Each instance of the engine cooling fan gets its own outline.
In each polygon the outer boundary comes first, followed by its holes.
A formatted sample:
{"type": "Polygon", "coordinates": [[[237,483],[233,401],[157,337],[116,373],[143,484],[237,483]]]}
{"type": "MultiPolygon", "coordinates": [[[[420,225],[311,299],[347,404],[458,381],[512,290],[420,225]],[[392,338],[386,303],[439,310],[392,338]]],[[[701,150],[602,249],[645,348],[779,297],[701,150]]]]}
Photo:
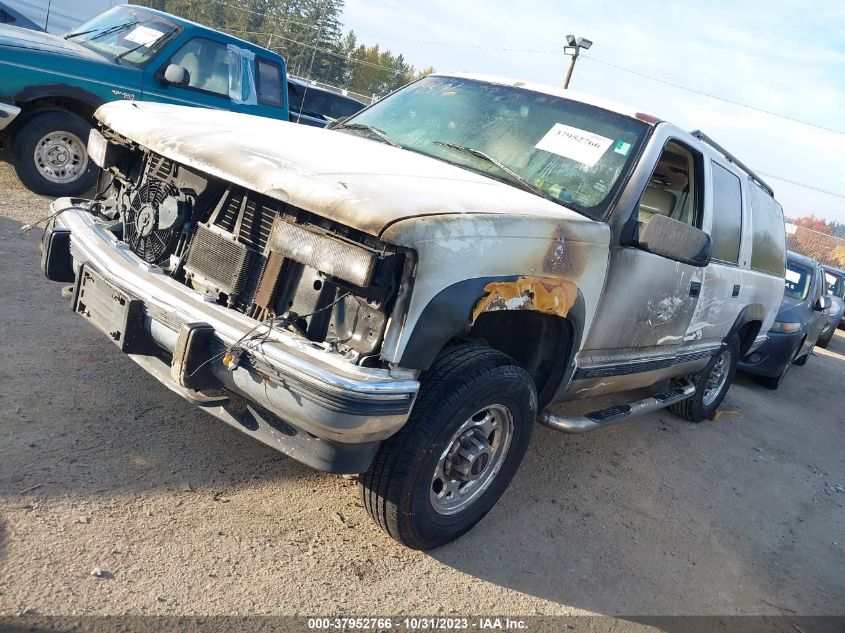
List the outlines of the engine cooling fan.
{"type": "Polygon", "coordinates": [[[173,186],[156,179],[148,179],[132,194],[129,208],[124,215],[124,240],[134,253],[149,263],[156,264],[163,262],[173,254],[178,243],[182,224],[179,212],[179,204],[175,196],[177,192],[173,186]]]}

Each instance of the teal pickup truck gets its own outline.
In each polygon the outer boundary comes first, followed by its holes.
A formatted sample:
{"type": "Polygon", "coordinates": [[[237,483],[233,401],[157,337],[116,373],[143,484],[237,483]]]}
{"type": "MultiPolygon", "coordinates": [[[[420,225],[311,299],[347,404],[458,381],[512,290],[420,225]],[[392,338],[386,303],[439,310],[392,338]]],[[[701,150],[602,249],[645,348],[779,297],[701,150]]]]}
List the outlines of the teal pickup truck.
{"type": "Polygon", "coordinates": [[[104,102],[119,100],[144,100],[229,110],[285,120],[289,119],[285,62],[278,54],[226,34],[157,10],[122,4],[103,13],[63,37],[0,24],[0,149],[3,159],[12,162],[21,181],[34,192],[54,196],[77,196],[95,184],[98,171],[87,155],[87,139],[93,123],[92,113],[104,102]]]}

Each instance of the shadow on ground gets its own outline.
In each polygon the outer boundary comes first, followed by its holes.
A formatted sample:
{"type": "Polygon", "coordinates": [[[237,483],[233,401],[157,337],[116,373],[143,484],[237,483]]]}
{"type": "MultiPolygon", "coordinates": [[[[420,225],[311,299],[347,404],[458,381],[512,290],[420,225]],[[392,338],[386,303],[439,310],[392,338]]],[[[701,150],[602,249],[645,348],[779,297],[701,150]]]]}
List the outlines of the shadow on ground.
{"type": "Polygon", "coordinates": [[[715,421],[689,425],[665,411],[582,436],[565,436],[538,426],[526,462],[504,498],[478,527],[459,541],[432,553],[435,559],[474,576],[555,602],[606,614],[657,613],[723,613],[842,614],[845,579],[829,562],[842,559],[845,539],[835,537],[845,523],[841,487],[845,464],[841,451],[843,432],[841,387],[845,371],[839,351],[845,349],[845,333],[839,331],[827,351],[816,352],[805,367],[796,367],[778,391],[771,392],[744,375],[739,374],[715,421]]]}

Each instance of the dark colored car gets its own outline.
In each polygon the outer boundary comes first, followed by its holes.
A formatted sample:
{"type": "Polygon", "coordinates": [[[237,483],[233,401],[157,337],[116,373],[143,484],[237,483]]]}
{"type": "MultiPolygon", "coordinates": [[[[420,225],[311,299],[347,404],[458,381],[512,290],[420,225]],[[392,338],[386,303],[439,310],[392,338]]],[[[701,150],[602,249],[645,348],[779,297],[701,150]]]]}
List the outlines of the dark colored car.
{"type": "Polygon", "coordinates": [[[837,327],[841,328],[845,327],[845,271],[828,266],[823,266],[829,294],[831,295],[833,302],[832,314],[820,337],[820,345],[827,348],[827,343],[832,337],[837,327]],[[826,339],[826,343],[822,344],[822,339],[826,339]],[[839,308],[837,317],[837,307],[839,308]]]}
{"type": "Polygon", "coordinates": [[[367,105],[348,96],[325,89],[301,80],[289,77],[288,82],[290,121],[318,127],[325,127],[329,122],[344,117],[348,117],[363,109],[367,105]]]}
{"type": "Polygon", "coordinates": [[[758,349],[741,360],[738,368],[755,375],[756,380],[770,389],[778,389],[793,363],[802,366],[806,363],[828,319],[832,304],[831,298],[828,294],[824,271],[817,261],[790,251],[787,255],[784,298],[775,321],[767,334],[767,339],[758,349]]]}

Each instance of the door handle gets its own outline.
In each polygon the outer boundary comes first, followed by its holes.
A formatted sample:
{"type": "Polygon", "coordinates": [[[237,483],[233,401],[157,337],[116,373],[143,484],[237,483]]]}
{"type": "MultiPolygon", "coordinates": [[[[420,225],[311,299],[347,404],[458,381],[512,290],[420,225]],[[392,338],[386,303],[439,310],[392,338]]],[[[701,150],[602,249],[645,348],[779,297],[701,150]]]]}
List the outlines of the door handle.
{"type": "Polygon", "coordinates": [[[701,288],[701,281],[692,281],[690,285],[689,292],[689,296],[694,297],[699,297],[701,288]]]}
{"type": "Polygon", "coordinates": [[[740,290],[740,285],[736,283],[733,287],[732,296],[734,298],[739,296],[740,290]]]}

